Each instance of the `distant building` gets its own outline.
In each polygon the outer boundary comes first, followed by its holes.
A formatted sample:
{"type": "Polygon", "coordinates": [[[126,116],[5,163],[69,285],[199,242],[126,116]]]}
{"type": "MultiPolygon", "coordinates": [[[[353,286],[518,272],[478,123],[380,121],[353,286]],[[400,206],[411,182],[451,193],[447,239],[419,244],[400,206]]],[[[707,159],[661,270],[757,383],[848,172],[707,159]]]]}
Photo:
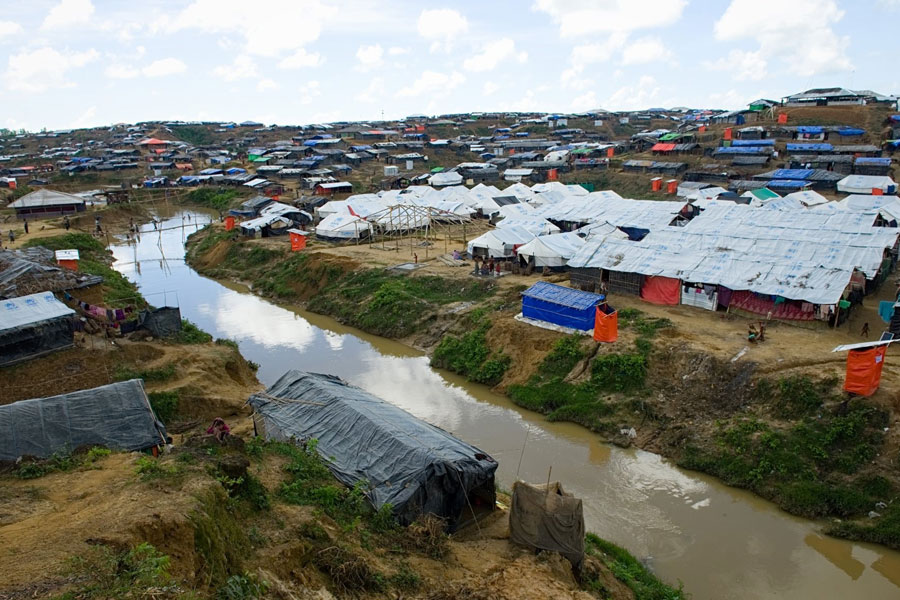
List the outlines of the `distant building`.
{"type": "Polygon", "coordinates": [[[49,217],[75,213],[85,211],[85,202],[83,198],[69,194],[46,189],[41,189],[21,197],[7,206],[16,210],[16,217],[20,219],[49,217]]]}

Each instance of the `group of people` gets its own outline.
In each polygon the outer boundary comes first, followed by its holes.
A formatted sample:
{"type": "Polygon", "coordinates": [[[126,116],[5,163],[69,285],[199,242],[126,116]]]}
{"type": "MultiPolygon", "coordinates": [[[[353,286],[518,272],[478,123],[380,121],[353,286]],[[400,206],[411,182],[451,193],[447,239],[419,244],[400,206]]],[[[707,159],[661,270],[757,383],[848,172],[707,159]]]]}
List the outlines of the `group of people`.
{"type": "Polygon", "coordinates": [[[473,274],[479,274],[485,276],[493,275],[500,276],[501,272],[501,265],[500,261],[495,261],[493,257],[482,260],[481,258],[476,256],[474,259],[475,268],[473,274]]]}
{"type": "Polygon", "coordinates": [[[749,324],[747,337],[749,342],[753,343],[765,341],[765,337],[766,325],[761,320],[759,323],[759,329],[756,328],[753,323],[749,324]]]}

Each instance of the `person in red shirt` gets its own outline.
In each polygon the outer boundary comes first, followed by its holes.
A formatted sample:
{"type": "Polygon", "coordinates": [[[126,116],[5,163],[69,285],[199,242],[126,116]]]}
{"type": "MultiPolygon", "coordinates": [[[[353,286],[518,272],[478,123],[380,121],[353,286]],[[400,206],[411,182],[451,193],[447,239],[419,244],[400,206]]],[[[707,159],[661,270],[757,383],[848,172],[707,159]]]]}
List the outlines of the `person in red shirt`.
{"type": "Polygon", "coordinates": [[[218,442],[223,442],[225,437],[230,434],[230,428],[221,417],[216,417],[210,426],[207,430],[206,434],[214,435],[218,442]]]}

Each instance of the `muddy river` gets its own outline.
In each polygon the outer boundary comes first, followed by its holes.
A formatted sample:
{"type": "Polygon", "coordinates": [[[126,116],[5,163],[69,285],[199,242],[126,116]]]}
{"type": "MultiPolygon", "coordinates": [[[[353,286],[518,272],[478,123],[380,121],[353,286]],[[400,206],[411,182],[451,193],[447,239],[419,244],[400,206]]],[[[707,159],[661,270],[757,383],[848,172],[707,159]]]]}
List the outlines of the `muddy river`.
{"type": "Polygon", "coordinates": [[[163,220],[160,231],[144,225],[139,242],[115,246],[116,268],[137,284],[153,305],[179,305],[183,315],[211,334],[237,341],[244,356],[261,365],[258,374],[263,383],[270,384],[287,369],[295,368],[338,375],[481,448],[498,460],[500,485],[507,490],[516,478],[545,483],[552,468],[552,477],[584,500],[586,528],[629,549],[669,582],[681,581],[694,599],[816,599],[831,598],[900,599],[900,553],[874,546],[837,540],[820,535],[818,524],[791,516],[754,495],[719,484],[711,478],[677,468],[655,454],[609,446],[578,425],[547,422],[541,415],[520,409],[504,397],[450,373],[430,368],[428,358],[412,348],[341,325],[334,320],[260,299],[247,290],[202,277],[184,263],[184,238],[210,219],[204,214],[179,212],[163,220]]]}

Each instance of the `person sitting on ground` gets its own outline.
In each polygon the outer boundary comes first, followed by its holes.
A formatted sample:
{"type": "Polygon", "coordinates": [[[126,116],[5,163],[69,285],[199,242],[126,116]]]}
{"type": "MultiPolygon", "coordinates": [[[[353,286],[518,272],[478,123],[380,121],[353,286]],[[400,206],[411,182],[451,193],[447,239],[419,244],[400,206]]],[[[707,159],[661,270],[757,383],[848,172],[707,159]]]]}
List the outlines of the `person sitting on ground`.
{"type": "Polygon", "coordinates": [[[221,417],[216,417],[209,428],[207,429],[206,433],[214,436],[219,443],[223,442],[226,436],[230,435],[230,428],[221,417]]]}
{"type": "Polygon", "coordinates": [[[748,333],[747,338],[749,342],[755,343],[759,339],[759,334],[754,325],[751,323],[748,328],[748,333]]]}

